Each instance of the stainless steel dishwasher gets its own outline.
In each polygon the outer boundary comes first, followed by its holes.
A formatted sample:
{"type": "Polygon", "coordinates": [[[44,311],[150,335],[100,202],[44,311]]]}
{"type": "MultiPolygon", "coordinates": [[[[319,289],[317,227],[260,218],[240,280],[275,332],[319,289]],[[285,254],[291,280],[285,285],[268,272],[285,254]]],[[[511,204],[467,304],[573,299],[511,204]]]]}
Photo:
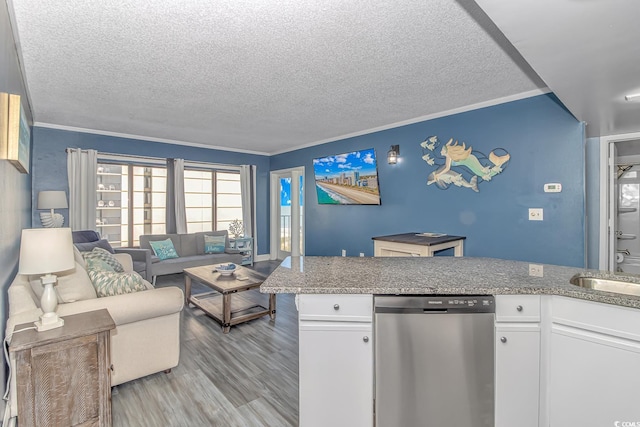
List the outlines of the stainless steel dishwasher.
{"type": "Polygon", "coordinates": [[[495,302],[492,296],[467,296],[376,296],[374,308],[375,348],[375,413],[376,427],[494,427],[494,324],[495,302]]]}

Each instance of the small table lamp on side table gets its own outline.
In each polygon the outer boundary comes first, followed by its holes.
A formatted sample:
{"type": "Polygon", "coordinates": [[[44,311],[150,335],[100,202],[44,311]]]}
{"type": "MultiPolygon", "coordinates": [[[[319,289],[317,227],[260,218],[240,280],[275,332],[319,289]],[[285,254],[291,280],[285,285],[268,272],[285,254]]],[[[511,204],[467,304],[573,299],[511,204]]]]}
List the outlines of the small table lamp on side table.
{"type": "Polygon", "coordinates": [[[73,269],[75,265],[71,228],[43,228],[41,229],[23,229],[20,249],[19,274],[26,275],[35,275],[42,274],[41,279],[44,289],[41,299],[41,307],[43,314],[35,324],[37,331],[44,331],[60,327],[64,325],[63,319],[59,318],[56,312],[58,301],[54,286],[57,281],[56,273],[73,269]]]}
{"type": "Polygon", "coordinates": [[[47,228],[61,228],[64,224],[64,216],[54,212],[54,209],[64,209],[68,208],[68,205],[65,191],[54,191],[40,191],[38,195],[38,210],[50,209],[50,213],[46,212],[41,212],[40,215],[42,225],[47,228]]]}

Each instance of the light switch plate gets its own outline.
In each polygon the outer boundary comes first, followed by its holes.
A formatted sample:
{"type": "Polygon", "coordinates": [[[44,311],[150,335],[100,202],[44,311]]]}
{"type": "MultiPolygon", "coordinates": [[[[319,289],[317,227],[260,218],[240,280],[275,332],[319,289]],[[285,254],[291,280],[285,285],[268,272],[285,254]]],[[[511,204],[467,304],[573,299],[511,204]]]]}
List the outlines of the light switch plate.
{"type": "Polygon", "coordinates": [[[530,276],[539,277],[543,277],[543,265],[535,264],[529,264],[529,274],[530,276]]]}
{"type": "Polygon", "coordinates": [[[542,221],[543,219],[543,209],[541,208],[529,208],[529,220],[534,221],[542,221]]]}

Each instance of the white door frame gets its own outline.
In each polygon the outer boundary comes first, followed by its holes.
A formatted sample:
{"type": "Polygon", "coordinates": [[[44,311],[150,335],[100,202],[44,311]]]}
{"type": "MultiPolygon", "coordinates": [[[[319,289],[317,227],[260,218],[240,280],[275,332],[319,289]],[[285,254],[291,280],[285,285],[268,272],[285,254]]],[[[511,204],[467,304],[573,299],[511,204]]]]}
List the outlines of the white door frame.
{"type": "Polygon", "coordinates": [[[273,171],[270,171],[270,259],[274,260],[278,259],[280,238],[279,233],[280,211],[280,202],[279,179],[285,177],[291,177],[291,227],[292,231],[291,235],[291,256],[297,256],[304,255],[304,216],[301,223],[299,193],[300,195],[299,178],[305,176],[305,170],[304,166],[273,171]],[[303,229],[302,235],[293,231],[303,229]]]}
{"type": "Polygon", "coordinates": [[[611,265],[611,261],[615,256],[612,252],[612,241],[614,230],[610,231],[614,226],[613,222],[616,209],[615,204],[617,201],[612,199],[610,191],[614,184],[611,179],[615,171],[615,158],[612,158],[613,147],[613,143],[640,139],[640,132],[606,136],[600,137],[600,199],[599,266],[599,270],[606,270],[615,271],[615,266],[611,265]]]}

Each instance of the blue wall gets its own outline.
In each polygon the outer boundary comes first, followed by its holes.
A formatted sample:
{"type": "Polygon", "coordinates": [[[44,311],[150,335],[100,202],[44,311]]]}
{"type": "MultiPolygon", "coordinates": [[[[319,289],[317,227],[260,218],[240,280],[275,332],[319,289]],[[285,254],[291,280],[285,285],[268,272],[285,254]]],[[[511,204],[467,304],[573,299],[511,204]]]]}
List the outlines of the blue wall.
{"type": "MultiPolygon", "coordinates": [[[[94,149],[100,152],[153,157],[158,158],[182,158],[187,160],[235,165],[252,164],[257,166],[256,188],[258,254],[268,253],[269,249],[269,203],[268,199],[269,185],[269,157],[265,156],[177,145],[71,131],[35,127],[33,131],[33,210],[33,224],[40,226],[40,222],[36,199],[39,191],[48,190],[68,190],[66,155],[65,149],[69,147],[73,148],[94,149]]],[[[68,212],[61,210],[65,217],[68,221],[68,212]]]]}
{"type": "Polygon", "coordinates": [[[350,257],[362,252],[369,256],[373,254],[372,236],[418,231],[444,232],[448,234],[466,236],[465,255],[490,257],[584,267],[584,128],[554,96],[549,94],[494,106],[285,153],[271,158],[271,169],[276,170],[305,165],[306,217],[306,255],[339,255],[342,248],[350,257]],[[372,147],[376,149],[382,206],[350,206],[318,205],[314,187],[312,159],[372,147]],[[511,159],[504,172],[481,184],[479,193],[455,186],[443,191],[432,185],[426,186],[427,175],[434,170],[422,160],[421,142],[429,135],[437,135],[442,142],[452,138],[488,155],[493,148],[502,147],[511,154],[511,159]],[[400,144],[400,162],[395,165],[387,165],[386,154],[391,144],[400,144]],[[544,208],[544,222],[528,221],[529,207],[544,208]],[[564,190],[558,194],[543,193],[543,183],[561,182],[564,190]]]}
{"type": "MultiPolygon", "coordinates": [[[[31,227],[31,175],[21,173],[11,164],[5,160],[0,160],[0,194],[2,198],[0,205],[0,334],[3,339],[8,312],[7,289],[17,273],[19,262],[19,249],[22,229],[31,227]]],[[[0,4],[0,92],[16,94],[21,95],[23,106],[31,124],[31,113],[25,88],[10,24],[6,1],[0,4]]],[[[0,368],[0,386],[4,391],[5,377],[5,369],[0,368]]],[[[0,413],[3,413],[4,401],[0,405],[0,413]]]]}

